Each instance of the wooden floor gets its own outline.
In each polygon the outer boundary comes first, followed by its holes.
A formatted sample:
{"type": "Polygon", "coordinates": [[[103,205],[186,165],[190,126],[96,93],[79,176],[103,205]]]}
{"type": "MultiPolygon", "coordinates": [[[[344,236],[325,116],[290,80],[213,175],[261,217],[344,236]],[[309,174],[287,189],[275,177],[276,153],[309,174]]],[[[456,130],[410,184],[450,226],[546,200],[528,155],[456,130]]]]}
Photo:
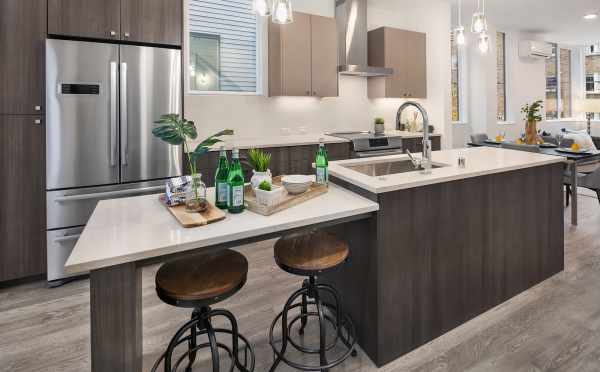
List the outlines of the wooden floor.
{"type": "MultiPolygon", "coordinates": [[[[562,273],[381,369],[387,371],[600,371],[600,205],[596,199],[580,196],[580,227],[572,228],[569,223],[569,210],[565,212],[566,252],[566,271],[562,273]]],[[[0,290],[0,371],[22,372],[49,371],[72,372],[89,371],[89,280],[80,280],[56,289],[47,289],[43,282],[0,290]]],[[[248,283],[238,295],[222,304],[238,316],[241,330],[255,345],[257,356],[257,372],[267,371],[272,358],[267,339],[267,330],[271,320],[300,280],[277,269],[272,258],[272,241],[241,248],[251,262],[248,283]]],[[[154,292],[153,278],[157,267],[149,267],[144,272],[143,304],[144,310],[144,367],[148,370],[176,329],[189,316],[189,312],[160,303],[154,292]]],[[[375,366],[362,353],[335,370],[359,372],[376,371],[375,366]]],[[[208,371],[206,356],[203,355],[194,371],[208,371]]],[[[277,371],[291,371],[283,365],[277,371]]]]}

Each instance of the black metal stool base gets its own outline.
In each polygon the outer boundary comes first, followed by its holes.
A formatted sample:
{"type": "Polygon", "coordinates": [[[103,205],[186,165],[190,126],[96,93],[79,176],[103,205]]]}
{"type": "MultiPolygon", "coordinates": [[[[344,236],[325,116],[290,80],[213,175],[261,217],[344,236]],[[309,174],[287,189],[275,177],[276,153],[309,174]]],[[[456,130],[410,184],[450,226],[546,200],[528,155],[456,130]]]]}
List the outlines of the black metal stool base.
{"type": "Polygon", "coordinates": [[[238,332],[237,322],[233,314],[226,310],[220,309],[216,310],[212,310],[208,307],[203,307],[193,311],[191,319],[179,329],[170,342],[167,349],[155,363],[151,370],[152,372],[156,372],[163,361],[164,368],[163,372],[176,372],[187,357],[188,361],[185,371],[190,372],[195,361],[197,352],[202,349],[208,348],[211,350],[212,362],[212,372],[220,372],[220,366],[219,349],[224,350],[231,360],[230,368],[226,371],[233,372],[236,366],[240,372],[253,372],[255,364],[255,354],[250,344],[246,338],[238,332]],[[223,316],[231,323],[231,329],[213,328],[211,321],[215,316],[223,316]],[[188,350],[177,359],[174,364],[172,363],[173,353],[176,347],[185,342],[188,344],[188,350]],[[217,334],[225,334],[231,337],[231,348],[223,343],[217,341],[217,334]],[[238,344],[240,340],[244,343],[244,360],[243,364],[239,359],[239,348],[238,344]],[[209,342],[198,344],[198,336],[207,336],[209,342]]]}
{"type": "Polygon", "coordinates": [[[332,286],[325,284],[317,284],[316,276],[310,276],[308,280],[304,281],[302,288],[293,293],[286,303],[284,307],[271,324],[269,335],[269,342],[275,355],[275,360],[269,371],[274,372],[281,361],[296,369],[306,371],[326,371],[342,363],[350,356],[356,356],[355,346],[356,342],[354,325],[349,317],[342,313],[341,304],[338,293],[332,286]],[[298,335],[302,335],[310,317],[315,317],[319,319],[320,341],[319,348],[309,348],[300,345],[290,337],[293,325],[300,320],[301,324],[298,330],[298,335]],[[284,356],[288,345],[303,353],[319,355],[320,363],[316,365],[307,365],[292,361],[284,356]],[[332,361],[328,361],[327,353],[335,347],[341,341],[347,351],[332,361]],[[281,321],[282,334],[281,339],[281,348],[277,347],[273,335],[275,326],[281,321]],[[331,343],[327,345],[327,323],[331,324],[336,333],[335,338],[331,343]],[[334,304],[325,303],[320,296],[327,293],[334,299],[334,304]],[[300,307],[300,314],[288,320],[289,311],[300,307]],[[314,306],[317,311],[309,311],[309,306],[314,306]],[[294,303],[298,298],[302,298],[300,303],[294,303]]]}

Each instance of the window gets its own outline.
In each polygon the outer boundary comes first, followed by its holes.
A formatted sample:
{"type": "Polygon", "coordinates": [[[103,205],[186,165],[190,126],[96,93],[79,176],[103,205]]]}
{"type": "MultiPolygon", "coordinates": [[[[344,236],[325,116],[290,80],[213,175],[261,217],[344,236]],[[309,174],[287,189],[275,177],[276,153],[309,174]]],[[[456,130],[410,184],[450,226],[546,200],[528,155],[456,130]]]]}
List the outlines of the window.
{"type": "Polygon", "coordinates": [[[458,122],[462,119],[460,111],[460,87],[461,89],[459,78],[459,47],[455,41],[454,34],[455,33],[451,33],[451,101],[451,113],[453,122],[458,122]]]}
{"type": "MultiPolygon", "coordinates": [[[[600,42],[599,44],[591,46],[586,50],[585,61],[586,87],[586,98],[591,99],[600,99],[600,42]]],[[[600,113],[594,113],[594,120],[600,120],[600,113]]]]}
{"type": "Polygon", "coordinates": [[[507,121],[506,112],[507,105],[506,94],[506,73],[505,42],[505,34],[501,32],[497,32],[496,44],[497,48],[497,121],[507,121]]]}
{"type": "Polygon", "coordinates": [[[571,50],[559,48],[556,44],[551,44],[553,49],[552,57],[546,60],[546,119],[552,119],[567,118],[572,116],[572,103],[571,80],[571,50]]]}
{"type": "Polygon", "coordinates": [[[567,49],[560,49],[560,59],[559,63],[560,71],[560,96],[561,118],[569,118],[572,116],[571,73],[571,50],[567,49]]]}
{"type": "Polygon", "coordinates": [[[203,0],[189,0],[188,18],[189,32],[189,65],[188,76],[189,90],[193,92],[238,92],[255,93],[259,92],[258,66],[257,17],[251,10],[252,0],[231,0],[225,1],[203,0]]]}

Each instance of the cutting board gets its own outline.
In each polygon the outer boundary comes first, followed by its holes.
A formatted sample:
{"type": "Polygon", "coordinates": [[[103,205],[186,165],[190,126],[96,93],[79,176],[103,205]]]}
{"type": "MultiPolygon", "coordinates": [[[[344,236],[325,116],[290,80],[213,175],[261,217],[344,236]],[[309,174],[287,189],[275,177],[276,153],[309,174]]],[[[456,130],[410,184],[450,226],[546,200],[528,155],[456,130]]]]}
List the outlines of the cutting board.
{"type": "MultiPolygon", "coordinates": [[[[282,199],[281,203],[270,207],[259,204],[250,185],[246,186],[244,191],[246,207],[247,210],[266,216],[269,216],[287,209],[319,196],[328,192],[328,188],[327,185],[318,184],[313,182],[307,191],[301,194],[293,195],[295,194],[289,194],[284,190],[285,195],[282,199]]],[[[281,186],[281,176],[274,177],[272,182],[274,185],[281,186]]]]}
{"type": "Polygon", "coordinates": [[[185,205],[173,206],[167,206],[164,201],[164,194],[159,197],[161,203],[162,203],[183,227],[188,228],[202,226],[222,220],[226,218],[226,212],[214,206],[208,202],[208,207],[206,211],[202,212],[195,212],[191,213],[186,211],[185,205]]]}

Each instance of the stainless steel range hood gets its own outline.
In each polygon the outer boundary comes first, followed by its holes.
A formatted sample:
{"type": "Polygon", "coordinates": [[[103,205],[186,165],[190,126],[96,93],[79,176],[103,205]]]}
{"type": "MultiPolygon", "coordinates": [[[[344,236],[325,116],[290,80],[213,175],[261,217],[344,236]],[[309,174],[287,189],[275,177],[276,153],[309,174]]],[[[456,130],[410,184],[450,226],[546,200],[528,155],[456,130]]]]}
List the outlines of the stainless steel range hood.
{"type": "Polygon", "coordinates": [[[338,71],[343,75],[348,75],[370,77],[385,76],[389,76],[393,74],[393,69],[382,67],[378,67],[368,66],[367,10],[367,0],[336,0],[336,19],[338,32],[339,48],[339,64],[338,71]]]}

